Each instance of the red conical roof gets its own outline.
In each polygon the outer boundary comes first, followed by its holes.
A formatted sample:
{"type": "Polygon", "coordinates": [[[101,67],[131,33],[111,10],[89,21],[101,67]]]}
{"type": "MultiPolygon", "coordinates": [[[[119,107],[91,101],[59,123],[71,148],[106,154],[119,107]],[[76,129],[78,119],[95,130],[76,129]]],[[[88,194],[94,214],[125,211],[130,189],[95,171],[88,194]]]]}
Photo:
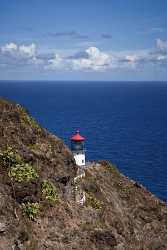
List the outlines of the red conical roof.
{"type": "Polygon", "coordinates": [[[85,141],[85,138],[84,137],[80,135],[80,131],[78,129],[76,132],[71,138],[72,141],[85,141]]]}

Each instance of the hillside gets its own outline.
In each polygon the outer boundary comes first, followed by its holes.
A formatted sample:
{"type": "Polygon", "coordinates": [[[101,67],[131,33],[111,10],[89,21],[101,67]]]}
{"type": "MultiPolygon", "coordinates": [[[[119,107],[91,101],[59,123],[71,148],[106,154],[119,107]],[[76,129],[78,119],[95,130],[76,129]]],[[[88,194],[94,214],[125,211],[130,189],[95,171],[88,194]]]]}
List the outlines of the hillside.
{"type": "Polygon", "coordinates": [[[167,249],[167,205],[161,201],[148,191],[144,187],[122,175],[115,166],[105,161],[100,161],[97,163],[92,163],[90,167],[85,170],[85,177],[74,182],[74,178],[77,174],[77,169],[71,152],[65,144],[57,137],[41,127],[27,112],[23,107],[18,104],[10,102],[0,98],[0,217],[0,250],[44,250],[85,249],[93,250],[97,249],[110,250],[163,250],[167,249]],[[80,192],[84,191],[86,195],[86,201],[83,206],[76,202],[76,185],[80,192]]]}

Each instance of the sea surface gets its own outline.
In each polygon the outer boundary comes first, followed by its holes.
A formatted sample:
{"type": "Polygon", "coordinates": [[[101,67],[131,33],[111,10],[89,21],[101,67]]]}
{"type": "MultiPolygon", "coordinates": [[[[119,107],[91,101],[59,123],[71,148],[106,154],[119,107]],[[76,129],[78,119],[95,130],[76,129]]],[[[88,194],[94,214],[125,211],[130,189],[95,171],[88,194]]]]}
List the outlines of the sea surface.
{"type": "Polygon", "coordinates": [[[24,105],[30,112],[43,126],[63,139],[69,145],[69,138],[78,127],[82,133],[86,138],[86,156],[88,161],[104,159],[109,160],[118,166],[119,169],[126,175],[141,183],[163,200],[167,200],[167,82],[83,82],[70,82],[26,81],[0,81],[0,96],[8,98],[24,105]]]}

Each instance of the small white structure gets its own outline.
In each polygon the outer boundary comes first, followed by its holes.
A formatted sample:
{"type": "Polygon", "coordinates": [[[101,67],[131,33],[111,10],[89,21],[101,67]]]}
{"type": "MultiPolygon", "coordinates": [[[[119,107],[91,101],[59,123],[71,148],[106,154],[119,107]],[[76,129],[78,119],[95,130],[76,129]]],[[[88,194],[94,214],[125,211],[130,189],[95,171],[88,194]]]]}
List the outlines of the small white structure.
{"type": "Polygon", "coordinates": [[[77,165],[81,167],[85,166],[85,154],[84,143],[85,139],[82,135],[81,137],[80,133],[78,129],[75,134],[71,137],[71,149],[73,153],[73,154],[76,164],[77,165]]]}

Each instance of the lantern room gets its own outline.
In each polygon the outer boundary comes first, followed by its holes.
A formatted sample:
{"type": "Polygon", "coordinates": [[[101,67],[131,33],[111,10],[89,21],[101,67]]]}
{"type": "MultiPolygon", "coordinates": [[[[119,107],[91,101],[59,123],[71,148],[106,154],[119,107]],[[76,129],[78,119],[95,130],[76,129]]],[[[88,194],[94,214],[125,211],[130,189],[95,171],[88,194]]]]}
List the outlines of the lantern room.
{"type": "Polygon", "coordinates": [[[84,145],[85,139],[84,137],[80,135],[80,131],[78,129],[75,134],[71,137],[71,149],[73,153],[74,158],[76,162],[76,165],[81,166],[85,166],[85,150],[84,145]]]}

